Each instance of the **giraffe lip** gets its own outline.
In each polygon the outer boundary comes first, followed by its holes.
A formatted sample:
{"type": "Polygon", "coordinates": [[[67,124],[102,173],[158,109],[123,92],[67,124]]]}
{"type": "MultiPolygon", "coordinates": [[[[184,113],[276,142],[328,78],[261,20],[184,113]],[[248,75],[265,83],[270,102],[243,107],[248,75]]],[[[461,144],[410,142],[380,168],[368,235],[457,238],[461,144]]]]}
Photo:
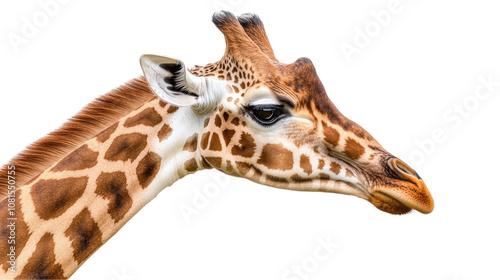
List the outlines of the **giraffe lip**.
{"type": "Polygon", "coordinates": [[[412,208],[407,206],[396,199],[390,196],[380,192],[374,192],[368,200],[377,208],[382,211],[392,214],[406,214],[412,211],[412,208]]]}
{"type": "Polygon", "coordinates": [[[385,186],[377,188],[372,194],[375,200],[380,200],[385,203],[389,203],[395,207],[406,206],[409,210],[413,209],[427,215],[432,212],[434,207],[434,201],[422,179],[419,179],[414,182],[405,182],[396,187],[392,185],[390,186],[385,186]]]}

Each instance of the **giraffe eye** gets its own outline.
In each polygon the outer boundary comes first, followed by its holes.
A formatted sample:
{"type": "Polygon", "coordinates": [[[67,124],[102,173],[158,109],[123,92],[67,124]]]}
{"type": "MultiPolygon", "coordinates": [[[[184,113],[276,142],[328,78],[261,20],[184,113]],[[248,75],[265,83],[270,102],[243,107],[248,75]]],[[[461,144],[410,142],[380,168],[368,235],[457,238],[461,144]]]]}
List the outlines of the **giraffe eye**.
{"type": "Polygon", "coordinates": [[[253,119],[261,124],[266,125],[271,125],[275,123],[279,120],[285,117],[288,115],[284,112],[283,105],[255,105],[248,107],[248,111],[250,115],[253,119]]]}

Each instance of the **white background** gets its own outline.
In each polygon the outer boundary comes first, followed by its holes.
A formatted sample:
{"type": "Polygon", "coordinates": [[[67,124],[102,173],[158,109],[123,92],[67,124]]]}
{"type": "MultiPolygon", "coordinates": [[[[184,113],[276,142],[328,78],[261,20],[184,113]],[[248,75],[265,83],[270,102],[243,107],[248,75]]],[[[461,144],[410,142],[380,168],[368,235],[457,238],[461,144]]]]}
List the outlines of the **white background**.
{"type": "Polygon", "coordinates": [[[435,200],[435,211],[428,216],[415,212],[401,216],[388,215],[359,198],[333,194],[284,191],[221,175],[215,171],[204,171],[187,177],[166,189],[139,213],[75,273],[73,279],[307,279],[424,279],[431,280],[500,279],[500,235],[498,201],[500,194],[498,178],[499,156],[500,86],[481,101],[474,97],[475,89],[481,85],[480,76],[500,82],[500,6],[497,1],[398,1],[398,10],[386,25],[376,30],[373,14],[386,9],[391,0],[341,1],[259,1],[241,0],[175,1],[91,1],[69,0],[30,38],[16,49],[8,39],[14,33],[20,35],[24,22],[43,10],[36,0],[0,2],[1,149],[0,162],[4,163],[30,143],[56,128],[94,98],[141,74],[138,59],[141,54],[150,53],[181,58],[187,63],[201,65],[219,60],[224,51],[224,38],[211,22],[211,14],[221,6],[236,13],[255,12],[262,18],[278,59],[289,64],[302,55],[312,59],[330,97],[343,114],[362,125],[390,152],[407,160],[423,177],[435,200]],[[196,195],[216,183],[220,191],[187,220],[181,215],[180,206],[192,206],[196,195]],[[355,46],[356,28],[363,29],[371,27],[371,39],[347,60],[340,47],[343,43],[355,46]],[[326,259],[313,260],[319,238],[339,244],[326,259]],[[293,266],[305,266],[307,275],[283,278],[293,266]],[[453,111],[465,102],[469,110],[466,118],[453,111]],[[438,142],[429,139],[437,128],[443,135],[438,142]]]}

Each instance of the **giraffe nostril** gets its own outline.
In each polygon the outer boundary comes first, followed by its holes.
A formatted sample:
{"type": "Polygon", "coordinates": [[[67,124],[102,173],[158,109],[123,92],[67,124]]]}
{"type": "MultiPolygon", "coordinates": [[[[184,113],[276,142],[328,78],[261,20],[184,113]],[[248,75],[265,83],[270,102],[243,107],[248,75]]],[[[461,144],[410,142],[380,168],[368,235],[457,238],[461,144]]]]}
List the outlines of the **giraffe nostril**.
{"type": "Polygon", "coordinates": [[[389,165],[399,178],[406,180],[414,181],[416,179],[418,180],[422,178],[415,172],[415,171],[402,161],[397,158],[393,158],[389,160],[389,165]]]}

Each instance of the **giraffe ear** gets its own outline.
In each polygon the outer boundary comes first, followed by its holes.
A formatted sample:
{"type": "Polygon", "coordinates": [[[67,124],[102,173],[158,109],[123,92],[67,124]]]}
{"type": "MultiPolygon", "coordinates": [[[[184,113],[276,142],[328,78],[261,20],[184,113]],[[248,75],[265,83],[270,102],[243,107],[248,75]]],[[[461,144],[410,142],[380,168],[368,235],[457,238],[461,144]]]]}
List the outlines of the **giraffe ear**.
{"type": "Polygon", "coordinates": [[[181,60],[153,55],[143,55],[140,59],[141,66],[147,81],[152,91],[162,100],[177,106],[188,106],[196,104],[200,95],[204,94],[206,87],[204,78],[192,75],[186,68],[184,64],[181,60]]]}

